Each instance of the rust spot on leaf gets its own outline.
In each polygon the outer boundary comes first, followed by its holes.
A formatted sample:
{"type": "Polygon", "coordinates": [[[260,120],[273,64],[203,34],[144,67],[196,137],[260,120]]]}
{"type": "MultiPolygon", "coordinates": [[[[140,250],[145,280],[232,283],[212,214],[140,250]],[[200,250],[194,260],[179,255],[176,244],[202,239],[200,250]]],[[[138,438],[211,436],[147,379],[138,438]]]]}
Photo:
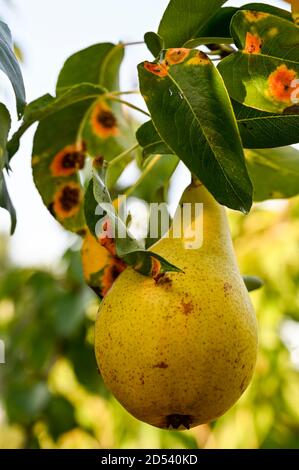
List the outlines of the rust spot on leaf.
{"type": "Polygon", "coordinates": [[[157,280],[160,274],[161,269],[161,265],[160,261],[153,257],[151,257],[151,273],[152,277],[156,280],[157,283],[157,280]]]}
{"type": "Polygon", "coordinates": [[[119,134],[119,130],[116,118],[109,106],[104,102],[102,101],[96,104],[92,112],[91,117],[91,124],[93,132],[103,139],[116,136],[119,134]]]}
{"type": "Polygon", "coordinates": [[[162,361],[153,366],[153,368],[165,369],[169,367],[168,366],[164,361],[162,361]]]}
{"type": "Polygon", "coordinates": [[[264,12],[253,11],[247,10],[248,11],[244,11],[244,15],[248,22],[256,22],[266,18],[270,15],[269,14],[264,12]]]}
{"type": "Polygon", "coordinates": [[[69,176],[74,174],[80,169],[84,168],[85,156],[85,145],[81,144],[69,145],[64,148],[55,155],[50,166],[51,172],[53,176],[69,176]]]}
{"type": "Polygon", "coordinates": [[[78,183],[70,182],[60,188],[56,193],[54,197],[54,201],[53,208],[54,212],[60,219],[64,219],[72,216],[76,214],[79,210],[82,197],[81,189],[78,183]]]}
{"type": "Polygon", "coordinates": [[[109,220],[105,220],[102,226],[103,233],[100,236],[99,241],[102,246],[106,248],[106,249],[112,256],[116,256],[116,250],[115,241],[113,236],[113,232],[111,223],[109,220]]]}
{"type": "Polygon", "coordinates": [[[206,65],[211,63],[210,60],[206,54],[201,51],[197,51],[194,56],[189,59],[186,63],[186,65],[206,65]]]}
{"type": "Polygon", "coordinates": [[[151,73],[160,77],[166,77],[168,74],[168,69],[165,63],[157,64],[149,62],[146,61],[144,64],[144,68],[151,73]]]}
{"type": "Polygon", "coordinates": [[[260,37],[256,34],[252,34],[249,32],[247,32],[246,37],[245,47],[244,52],[250,54],[259,54],[261,51],[262,45],[262,41],[260,37]]]}
{"type": "Polygon", "coordinates": [[[183,314],[186,315],[190,315],[188,314],[192,313],[194,307],[193,306],[192,302],[187,302],[185,303],[183,299],[181,302],[181,303],[183,310],[183,314]]]}
{"type": "Polygon", "coordinates": [[[296,77],[296,71],[292,69],[288,69],[284,63],[283,65],[279,66],[275,71],[271,73],[268,79],[269,92],[271,96],[277,100],[286,103],[290,103],[291,95],[294,91],[294,87],[292,85],[293,81],[296,77]]]}
{"type": "Polygon", "coordinates": [[[122,260],[117,257],[111,257],[108,265],[105,267],[103,275],[101,282],[101,296],[103,297],[106,295],[121,272],[123,272],[126,267],[126,265],[122,260]]]}
{"type": "Polygon", "coordinates": [[[167,51],[165,57],[165,63],[168,65],[174,65],[183,62],[190,53],[191,50],[186,48],[172,48],[167,51]]]}

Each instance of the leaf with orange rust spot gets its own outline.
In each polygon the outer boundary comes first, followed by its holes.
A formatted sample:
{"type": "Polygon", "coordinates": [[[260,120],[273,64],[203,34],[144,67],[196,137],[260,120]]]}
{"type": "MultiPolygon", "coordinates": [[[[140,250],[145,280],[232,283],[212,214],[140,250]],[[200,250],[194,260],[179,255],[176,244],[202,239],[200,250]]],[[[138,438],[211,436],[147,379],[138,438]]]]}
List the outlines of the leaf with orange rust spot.
{"type": "Polygon", "coordinates": [[[113,204],[108,190],[105,184],[105,179],[106,171],[105,167],[99,168],[93,167],[93,183],[90,183],[87,191],[89,200],[93,192],[95,202],[92,204],[94,209],[91,211],[87,206],[85,212],[88,225],[93,233],[100,239],[102,238],[102,242],[108,251],[114,256],[121,259],[124,263],[131,266],[137,271],[145,275],[153,276],[153,258],[160,263],[158,271],[161,273],[173,271],[174,272],[180,272],[180,269],[158,255],[144,249],[142,243],[133,238],[126,226],[124,222],[116,211],[113,204]],[[97,206],[101,211],[95,209],[97,206]],[[102,234],[104,229],[104,237],[102,234]]]}
{"type": "MultiPolygon", "coordinates": [[[[18,147],[20,137],[32,123],[39,120],[39,125],[35,134],[32,161],[33,175],[35,183],[45,204],[51,212],[64,227],[78,233],[85,227],[83,204],[83,189],[77,206],[67,212],[58,201],[59,191],[65,185],[81,185],[80,178],[84,182],[84,173],[90,162],[90,158],[100,155],[104,155],[106,160],[111,160],[135,142],[131,118],[125,117],[121,105],[113,101],[107,89],[117,89],[119,69],[124,53],[122,45],[104,44],[98,44],[72,55],[66,62],[58,78],[56,96],[45,95],[27,106],[23,122],[9,144],[10,156],[14,154],[18,147]]],[[[114,179],[119,175],[119,169],[114,170],[114,179]]]]}
{"type": "MultiPolygon", "coordinates": [[[[177,155],[187,166],[203,183],[220,203],[232,208],[245,211],[249,210],[251,204],[252,188],[247,172],[240,138],[228,95],[218,72],[209,59],[203,52],[195,50],[189,50],[182,62],[169,65],[167,77],[162,79],[147,71],[142,62],[138,68],[141,93],[147,97],[146,103],[150,112],[155,129],[172,153],[177,155]]],[[[161,62],[165,61],[169,51],[164,51],[160,58],[161,62]]]]}
{"type": "Polygon", "coordinates": [[[104,139],[111,137],[117,136],[120,132],[119,127],[118,129],[117,119],[115,115],[112,110],[105,101],[101,100],[94,107],[91,114],[91,127],[93,132],[101,138],[104,139]]]}
{"type": "Polygon", "coordinates": [[[261,15],[252,11],[241,10],[234,15],[231,25],[231,32],[239,51],[222,60],[218,67],[223,77],[230,95],[233,99],[246,105],[263,111],[281,113],[294,104],[293,95],[299,75],[299,28],[288,20],[269,14],[261,15]],[[255,16],[258,21],[254,21],[255,16]]]}
{"type": "Polygon", "coordinates": [[[261,51],[262,45],[262,41],[260,37],[256,34],[252,34],[249,32],[247,32],[246,35],[246,40],[244,52],[248,53],[249,54],[259,54],[261,51]]]}
{"type": "Polygon", "coordinates": [[[82,244],[81,253],[82,264],[84,277],[86,282],[100,297],[104,297],[118,276],[126,267],[125,263],[117,257],[111,255],[88,230],[82,244]]]}
{"type": "Polygon", "coordinates": [[[144,68],[151,73],[152,73],[162,78],[167,76],[167,67],[165,63],[160,63],[158,64],[149,62],[145,62],[144,64],[144,68]]]}
{"type": "Polygon", "coordinates": [[[82,199],[82,192],[81,188],[79,184],[72,181],[63,185],[55,192],[53,202],[52,209],[55,215],[59,220],[63,220],[69,218],[73,216],[79,212],[82,199]]]}
{"type": "Polygon", "coordinates": [[[69,145],[67,146],[56,154],[53,159],[50,167],[52,173],[54,177],[61,176],[69,176],[75,174],[76,172],[84,167],[85,155],[84,145],[79,143],[75,145],[69,145]]]}

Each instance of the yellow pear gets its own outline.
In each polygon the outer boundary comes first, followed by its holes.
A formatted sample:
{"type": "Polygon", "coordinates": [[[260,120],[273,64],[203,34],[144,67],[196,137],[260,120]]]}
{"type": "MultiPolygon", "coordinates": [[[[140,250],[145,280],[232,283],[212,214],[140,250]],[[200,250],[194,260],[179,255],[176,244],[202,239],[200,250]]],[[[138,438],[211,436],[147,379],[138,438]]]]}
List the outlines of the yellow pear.
{"type": "MultiPolygon", "coordinates": [[[[155,426],[168,429],[187,429],[215,419],[227,411],[238,399],[247,387],[253,374],[257,351],[257,327],[255,314],[247,291],[238,269],[225,211],[201,184],[192,183],[183,194],[179,209],[185,203],[203,203],[203,220],[202,247],[190,250],[190,241],[185,237],[198,221],[195,216],[180,238],[174,238],[174,228],[150,249],[183,270],[179,273],[169,273],[156,280],[138,273],[129,267],[120,275],[101,304],[96,324],[95,341],[97,362],[106,385],[125,408],[138,419],[155,426]]],[[[181,217],[182,211],[176,213],[175,220],[181,217]]]]}

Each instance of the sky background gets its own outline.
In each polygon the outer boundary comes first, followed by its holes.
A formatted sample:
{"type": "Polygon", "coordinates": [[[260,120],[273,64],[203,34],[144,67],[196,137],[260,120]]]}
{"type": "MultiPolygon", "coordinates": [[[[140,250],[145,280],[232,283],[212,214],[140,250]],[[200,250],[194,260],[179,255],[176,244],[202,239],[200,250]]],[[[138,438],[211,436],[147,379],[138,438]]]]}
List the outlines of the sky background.
{"type": "MultiPolygon", "coordinates": [[[[146,31],[156,31],[162,14],[169,0],[13,0],[8,7],[0,2],[0,15],[9,24],[14,38],[21,46],[24,56],[22,67],[28,102],[46,93],[54,93],[57,76],[66,58],[75,52],[98,42],[141,41],[146,31]]],[[[55,264],[68,246],[75,242],[76,237],[65,231],[52,217],[44,206],[32,180],[30,160],[34,127],[23,138],[19,152],[12,161],[12,171],[8,184],[17,213],[18,221],[16,231],[10,242],[10,257],[15,263],[23,265],[48,266],[55,264]]],[[[128,48],[121,75],[122,91],[138,88],[136,68],[137,63],[152,57],[144,45],[128,48]]],[[[1,74],[0,96],[14,113],[14,105],[10,86],[6,78],[1,74]]],[[[0,232],[9,233],[10,225],[8,213],[0,208],[0,232]]],[[[227,5],[240,6],[244,1],[229,1],[227,5]]],[[[263,2],[285,7],[282,1],[263,2]]],[[[186,174],[181,168],[182,184],[186,181],[186,174]]],[[[146,108],[140,98],[139,105],[146,108]]]]}

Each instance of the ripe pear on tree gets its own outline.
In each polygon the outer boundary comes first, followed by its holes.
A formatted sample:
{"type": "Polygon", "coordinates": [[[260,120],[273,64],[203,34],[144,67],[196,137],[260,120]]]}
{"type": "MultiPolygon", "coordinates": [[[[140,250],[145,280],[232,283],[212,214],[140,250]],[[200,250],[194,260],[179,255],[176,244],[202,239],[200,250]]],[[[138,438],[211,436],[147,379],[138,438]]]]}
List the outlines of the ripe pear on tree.
{"type": "MultiPolygon", "coordinates": [[[[101,304],[96,324],[95,340],[97,361],[105,383],[124,407],[138,419],[155,426],[168,429],[181,429],[193,427],[220,417],[237,401],[249,384],[255,367],[257,350],[257,326],[255,313],[243,280],[238,269],[224,207],[219,205],[202,184],[193,182],[185,191],[180,203],[203,203],[203,245],[195,250],[190,248],[190,242],[183,236],[174,239],[173,229],[150,249],[183,270],[179,273],[169,273],[158,279],[146,277],[129,267],[119,276],[101,304]]],[[[190,226],[184,233],[188,233],[197,223],[194,217],[190,226]]],[[[175,220],[181,215],[178,211],[175,220]]]]}

